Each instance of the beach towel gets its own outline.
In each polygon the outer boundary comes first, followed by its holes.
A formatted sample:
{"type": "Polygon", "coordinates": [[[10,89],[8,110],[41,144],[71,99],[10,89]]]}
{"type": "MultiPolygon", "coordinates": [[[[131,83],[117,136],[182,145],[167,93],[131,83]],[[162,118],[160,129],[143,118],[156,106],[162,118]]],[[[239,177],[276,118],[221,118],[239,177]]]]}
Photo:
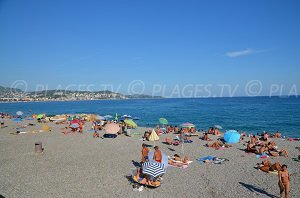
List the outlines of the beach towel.
{"type": "Polygon", "coordinates": [[[262,158],[263,159],[268,158],[270,157],[266,154],[262,154],[264,155],[256,155],[256,158],[262,158]]]}
{"type": "Polygon", "coordinates": [[[190,140],[185,140],[184,143],[192,143],[194,141],[190,140]]]}
{"type": "Polygon", "coordinates": [[[196,160],[200,163],[204,163],[206,161],[211,161],[216,157],[212,156],[205,156],[207,157],[203,157],[196,160]]]}

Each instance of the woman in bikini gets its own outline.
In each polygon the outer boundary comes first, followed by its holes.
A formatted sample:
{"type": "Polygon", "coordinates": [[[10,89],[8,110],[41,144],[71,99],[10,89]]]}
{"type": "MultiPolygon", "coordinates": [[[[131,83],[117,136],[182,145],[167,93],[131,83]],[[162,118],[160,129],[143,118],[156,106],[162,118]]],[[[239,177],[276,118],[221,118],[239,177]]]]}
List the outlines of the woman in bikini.
{"type": "Polygon", "coordinates": [[[278,175],[279,176],[279,180],[280,196],[282,198],[283,196],[283,192],[285,192],[285,198],[288,198],[289,197],[290,185],[290,177],[288,172],[287,167],[286,165],[282,165],[281,170],[278,175]]]}

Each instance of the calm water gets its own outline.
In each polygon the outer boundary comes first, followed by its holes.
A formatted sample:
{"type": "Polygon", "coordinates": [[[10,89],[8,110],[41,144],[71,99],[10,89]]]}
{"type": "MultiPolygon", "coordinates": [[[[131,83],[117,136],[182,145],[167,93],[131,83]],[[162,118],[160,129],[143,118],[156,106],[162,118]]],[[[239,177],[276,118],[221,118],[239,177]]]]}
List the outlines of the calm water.
{"type": "Polygon", "coordinates": [[[102,115],[110,114],[114,116],[116,112],[120,115],[127,114],[139,117],[138,124],[142,126],[155,126],[158,122],[158,118],[164,117],[173,125],[179,125],[184,122],[192,122],[200,129],[206,129],[215,124],[221,125],[225,130],[234,129],[245,131],[249,133],[257,133],[265,130],[273,132],[280,131],[285,135],[295,137],[300,137],[300,98],[292,97],[288,98],[268,97],[260,97],[250,98],[245,97],[241,98],[218,98],[184,99],[168,99],[146,100],[142,99],[138,100],[112,100],[90,101],[51,102],[10,103],[0,103],[0,112],[7,112],[14,113],[20,110],[25,113],[29,114],[29,110],[33,110],[30,114],[35,113],[60,114],[67,113],[73,114],[78,113],[96,113],[102,115]]]}

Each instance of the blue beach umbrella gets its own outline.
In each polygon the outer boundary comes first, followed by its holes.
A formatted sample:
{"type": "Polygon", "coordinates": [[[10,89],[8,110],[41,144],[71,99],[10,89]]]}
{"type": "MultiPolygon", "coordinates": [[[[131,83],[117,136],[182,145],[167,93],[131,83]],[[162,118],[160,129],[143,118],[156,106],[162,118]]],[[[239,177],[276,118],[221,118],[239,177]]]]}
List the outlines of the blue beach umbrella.
{"type": "Polygon", "coordinates": [[[105,115],[104,118],[106,119],[110,119],[114,117],[110,115],[109,115],[105,115]]]}
{"type": "MultiPolygon", "coordinates": [[[[168,166],[168,156],[164,153],[162,153],[162,163],[166,169],[168,166]]],[[[148,155],[149,161],[152,162],[156,162],[153,160],[154,152],[155,151],[150,151],[148,155]]]]}
{"type": "Polygon", "coordinates": [[[226,143],[233,144],[238,143],[240,139],[240,134],[235,130],[231,130],[227,131],[224,135],[224,139],[226,143]]]}
{"type": "Polygon", "coordinates": [[[142,169],[143,169],[142,173],[148,175],[149,175],[155,178],[162,175],[166,173],[164,166],[162,163],[152,162],[145,162],[144,164],[143,162],[142,169]]]}
{"type": "Polygon", "coordinates": [[[23,115],[23,112],[22,111],[18,111],[17,110],[16,115],[21,116],[23,115]]]}

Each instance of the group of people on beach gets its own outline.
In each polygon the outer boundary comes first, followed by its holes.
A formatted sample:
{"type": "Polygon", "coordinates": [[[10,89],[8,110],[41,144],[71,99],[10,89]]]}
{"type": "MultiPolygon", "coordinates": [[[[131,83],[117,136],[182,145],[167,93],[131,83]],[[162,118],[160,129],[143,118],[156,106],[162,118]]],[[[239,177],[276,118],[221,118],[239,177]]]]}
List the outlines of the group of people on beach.
{"type": "Polygon", "coordinates": [[[275,157],[280,156],[288,157],[288,153],[287,152],[284,148],[280,150],[278,148],[275,142],[273,141],[268,141],[269,139],[265,132],[261,138],[258,138],[254,135],[250,137],[250,141],[247,142],[247,146],[245,150],[245,151],[250,153],[254,153],[258,155],[263,155],[267,154],[267,155],[275,157]]]}
{"type": "MultiPolygon", "coordinates": [[[[249,140],[246,145],[245,152],[252,153],[263,156],[267,155],[273,157],[283,156],[287,157],[289,156],[285,148],[279,149],[275,141],[270,140],[270,138],[282,138],[281,132],[277,132],[273,134],[269,134],[268,132],[263,132],[262,134],[256,135],[251,135],[249,140]]],[[[159,163],[163,163],[163,154],[159,147],[155,145],[152,159],[149,159],[149,154],[150,150],[144,142],[142,148],[141,168],[139,168],[134,176],[137,182],[143,185],[159,186],[161,178],[162,177],[156,178],[143,174],[142,166],[144,162],[153,161],[159,163]]],[[[257,163],[259,169],[264,172],[273,172],[278,173],[279,186],[281,198],[284,193],[286,198],[289,197],[290,185],[290,177],[286,164],[281,165],[278,161],[273,163],[269,160],[265,160],[258,164],[257,163]]],[[[94,119],[92,120],[78,119],[78,128],[71,128],[71,122],[66,121],[68,118],[62,123],[56,123],[59,124],[67,124],[63,131],[79,132],[82,133],[86,122],[90,121],[94,130],[93,137],[96,138],[100,136],[99,133],[105,126],[107,124],[114,122],[120,126],[120,130],[118,134],[124,133],[128,136],[130,136],[130,132],[131,126],[123,122],[119,122],[112,120],[100,120],[94,119]]],[[[159,124],[154,130],[157,135],[160,136],[164,134],[172,133],[177,136],[174,139],[170,138],[164,138],[167,144],[176,146],[182,143],[191,141],[191,136],[196,135],[197,129],[194,127],[190,127],[180,128],[176,126],[169,125],[160,127],[159,124]]],[[[173,156],[168,158],[168,164],[175,167],[181,167],[189,165],[189,158],[185,155],[182,159],[177,153],[173,156]]],[[[205,131],[203,131],[203,136],[199,138],[208,142],[214,140],[210,138],[211,135],[220,136],[221,134],[220,130],[212,127],[205,131]]],[[[216,149],[224,148],[232,146],[219,140],[218,141],[207,143],[206,146],[216,149]]],[[[4,120],[14,118],[8,114],[1,114],[0,120],[1,124],[1,128],[4,127],[4,120]]],[[[152,130],[146,130],[143,136],[143,140],[148,141],[152,130]]],[[[246,137],[246,134],[242,134],[241,141],[246,137]]],[[[44,122],[45,117],[37,121],[44,122]]]]}

